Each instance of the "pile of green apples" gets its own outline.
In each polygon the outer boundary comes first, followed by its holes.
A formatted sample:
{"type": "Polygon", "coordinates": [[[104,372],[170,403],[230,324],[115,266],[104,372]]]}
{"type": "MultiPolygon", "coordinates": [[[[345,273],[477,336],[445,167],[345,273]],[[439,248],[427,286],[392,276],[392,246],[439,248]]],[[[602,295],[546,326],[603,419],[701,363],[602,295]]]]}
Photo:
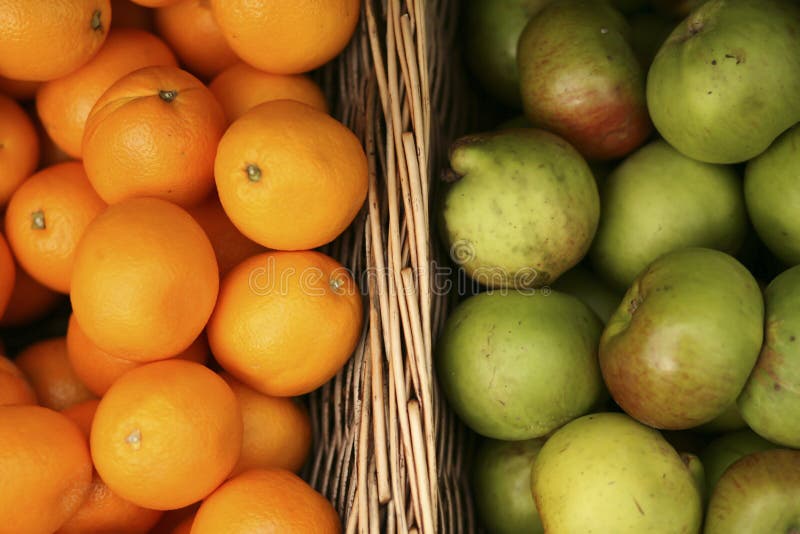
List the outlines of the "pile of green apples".
{"type": "Polygon", "coordinates": [[[465,2],[466,54],[476,81],[499,102],[524,114],[492,131],[463,137],[451,146],[449,180],[441,197],[438,228],[454,262],[474,287],[449,315],[435,354],[438,381],[452,408],[482,439],[473,461],[472,488],[480,519],[489,533],[610,533],[800,534],[800,259],[800,4],[794,0],[469,0],[465,2]]]}

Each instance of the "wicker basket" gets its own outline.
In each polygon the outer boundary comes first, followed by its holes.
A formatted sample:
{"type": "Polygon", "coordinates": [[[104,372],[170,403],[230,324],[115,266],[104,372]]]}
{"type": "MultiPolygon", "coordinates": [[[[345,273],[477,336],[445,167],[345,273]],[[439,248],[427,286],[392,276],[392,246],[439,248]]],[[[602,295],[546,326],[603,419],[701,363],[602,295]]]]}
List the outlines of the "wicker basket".
{"type": "Polygon", "coordinates": [[[313,485],[331,499],[343,519],[346,532],[402,533],[471,532],[476,530],[464,465],[472,437],[448,409],[437,388],[432,365],[432,345],[446,315],[447,295],[434,289],[433,278],[440,254],[430,236],[429,207],[448,144],[469,128],[469,106],[460,87],[466,85],[455,45],[459,2],[448,0],[363,0],[361,23],[348,49],[320,74],[337,115],[363,140],[370,162],[370,185],[367,205],[347,233],[327,250],[352,270],[368,299],[368,315],[360,344],[350,362],[331,382],[310,396],[316,453],[306,475],[313,485]]]}

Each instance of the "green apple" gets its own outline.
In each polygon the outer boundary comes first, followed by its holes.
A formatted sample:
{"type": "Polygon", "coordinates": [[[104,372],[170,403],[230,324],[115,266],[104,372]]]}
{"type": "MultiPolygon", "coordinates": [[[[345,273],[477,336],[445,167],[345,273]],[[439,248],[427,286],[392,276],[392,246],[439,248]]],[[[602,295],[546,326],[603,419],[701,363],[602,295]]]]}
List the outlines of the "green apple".
{"type": "Polygon", "coordinates": [[[722,435],[710,443],[699,456],[705,468],[705,486],[710,494],[727,468],[740,458],[754,452],[776,448],[777,446],[754,433],[748,429],[722,435]]]}
{"type": "Polygon", "coordinates": [[[504,440],[524,440],[543,436],[567,422],[589,411],[605,394],[597,362],[597,342],[603,326],[595,314],[577,298],[554,291],[519,292],[502,290],[483,293],[461,302],[448,318],[438,344],[436,362],[439,381],[453,409],[468,426],[483,436],[504,440]]]}
{"type": "Polygon", "coordinates": [[[800,448],[800,266],[796,266],[781,274],[770,283],[764,294],[766,305],[766,320],[765,341],[756,365],[738,400],[738,405],[743,418],[754,431],[773,442],[789,447],[800,448]]]}
{"type": "Polygon", "coordinates": [[[519,74],[517,64],[517,44],[521,33],[530,18],[552,0],[468,0],[465,4],[464,21],[467,63],[471,71],[484,88],[504,104],[517,108],[521,107],[519,74]]]}
{"type": "Polygon", "coordinates": [[[541,287],[549,284],[580,261],[588,249],[596,230],[599,214],[599,198],[596,183],[586,162],[566,141],[550,133],[536,129],[514,129],[460,138],[451,148],[450,161],[453,172],[458,178],[444,194],[441,215],[441,229],[454,261],[473,279],[489,287],[541,287]]]}
{"type": "Polygon", "coordinates": [[[743,162],[761,154],[780,134],[800,120],[800,22],[800,5],[790,0],[709,0],[691,13],[672,33],[656,55],[647,77],[647,103],[653,123],[664,139],[691,158],[710,163],[728,163],[743,162]]]}
{"type": "Polygon", "coordinates": [[[706,501],[707,497],[705,482],[705,468],[703,463],[697,455],[690,453],[681,452],[680,457],[684,464],[690,472],[692,476],[692,480],[701,498],[702,503],[706,501]]]}
{"type": "Polygon", "coordinates": [[[743,457],[728,468],[719,480],[711,497],[706,516],[704,534],[800,534],[800,451],[784,449],[773,449],[753,453],[743,457]]]}
{"type": "Polygon", "coordinates": [[[471,481],[476,510],[484,527],[492,534],[543,534],[543,530],[530,489],[530,474],[535,459],[544,443],[543,439],[510,442],[485,439],[480,443],[473,460],[471,481]]]}
{"type": "Polygon", "coordinates": [[[641,424],[626,415],[617,413],[598,413],[576,419],[555,432],[542,447],[532,470],[532,490],[545,531],[549,534],[601,533],[626,534],[656,533],[661,534],[691,534],[699,532],[702,519],[701,496],[691,471],[678,454],[663,438],[658,431],[641,424]]]}
{"type": "Polygon", "coordinates": [[[601,189],[601,216],[597,234],[590,251],[593,266],[609,282],[622,289],[628,288],[638,274],[653,261],[667,252],[688,247],[706,247],[734,253],[742,243],[747,230],[747,215],[743,195],[742,182],[732,167],[697,162],[683,155],[660,139],[645,146],[624,160],[622,164],[610,174],[601,189]]]}
{"type": "Polygon", "coordinates": [[[780,137],[762,154],[748,163],[745,172],[744,192],[749,214],[758,235],[772,253],[789,265],[800,264],[800,212],[797,208],[800,204],[800,126],[795,126],[780,137]]]}
{"type": "Polygon", "coordinates": [[[641,273],[624,297],[620,306],[607,324],[600,343],[599,359],[605,382],[614,400],[630,415],[650,426],[665,429],[687,429],[709,422],[720,415],[736,400],[756,362],[763,338],[764,303],[758,283],[738,261],[723,252],[701,248],[687,248],[661,256],[641,273]]]}
{"type": "Polygon", "coordinates": [[[599,278],[585,267],[578,265],[565,273],[553,284],[553,288],[576,297],[593,310],[605,324],[621,302],[622,293],[610,288],[599,278]]]}
{"type": "Polygon", "coordinates": [[[653,130],[647,113],[644,72],[631,47],[631,30],[623,15],[608,3],[594,0],[559,0],[548,5],[529,21],[519,40],[518,59],[523,109],[527,118],[535,125],[554,132],[568,140],[588,159],[604,160],[622,157],[643,143],[653,130]]]}

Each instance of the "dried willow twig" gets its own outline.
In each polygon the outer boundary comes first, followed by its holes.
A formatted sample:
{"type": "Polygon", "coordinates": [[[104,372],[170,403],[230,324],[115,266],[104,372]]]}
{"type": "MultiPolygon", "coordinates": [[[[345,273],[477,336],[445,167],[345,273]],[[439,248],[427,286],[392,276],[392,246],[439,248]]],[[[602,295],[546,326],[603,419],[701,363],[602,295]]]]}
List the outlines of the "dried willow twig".
{"type": "Polygon", "coordinates": [[[464,103],[455,74],[459,69],[454,50],[458,0],[363,0],[361,21],[357,33],[347,50],[319,75],[336,115],[362,139],[369,161],[369,195],[365,209],[347,232],[325,250],[351,269],[367,293],[364,333],[352,358],[336,378],[309,396],[314,433],[315,455],[304,474],[309,481],[335,504],[347,533],[431,534],[441,532],[475,532],[474,516],[464,471],[467,434],[441,397],[434,375],[432,348],[447,312],[447,298],[433,291],[434,268],[440,263],[430,232],[430,207],[437,188],[433,178],[445,163],[443,148],[466,129],[464,103]]]}

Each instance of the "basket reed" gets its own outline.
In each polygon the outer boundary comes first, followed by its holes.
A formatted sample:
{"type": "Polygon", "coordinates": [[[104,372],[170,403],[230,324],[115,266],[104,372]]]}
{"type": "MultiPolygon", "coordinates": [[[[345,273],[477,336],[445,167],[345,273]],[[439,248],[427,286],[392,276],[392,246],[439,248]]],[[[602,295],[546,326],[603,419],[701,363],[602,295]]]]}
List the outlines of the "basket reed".
{"type": "Polygon", "coordinates": [[[444,148],[468,127],[464,101],[461,97],[456,34],[458,7],[457,0],[363,0],[360,24],[347,50],[320,74],[332,104],[332,112],[361,138],[371,167],[368,203],[349,230],[326,250],[351,269],[367,299],[367,314],[362,338],[351,360],[332,381],[311,395],[310,406],[314,430],[315,455],[306,473],[307,479],[333,502],[344,522],[346,532],[403,533],[474,532],[476,528],[464,468],[469,435],[448,408],[436,385],[431,351],[446,314],[448,296],[434,284],[442,269],[431,233],[431,198],[435,193],[434,169],[443,168],[444,148]]]}

